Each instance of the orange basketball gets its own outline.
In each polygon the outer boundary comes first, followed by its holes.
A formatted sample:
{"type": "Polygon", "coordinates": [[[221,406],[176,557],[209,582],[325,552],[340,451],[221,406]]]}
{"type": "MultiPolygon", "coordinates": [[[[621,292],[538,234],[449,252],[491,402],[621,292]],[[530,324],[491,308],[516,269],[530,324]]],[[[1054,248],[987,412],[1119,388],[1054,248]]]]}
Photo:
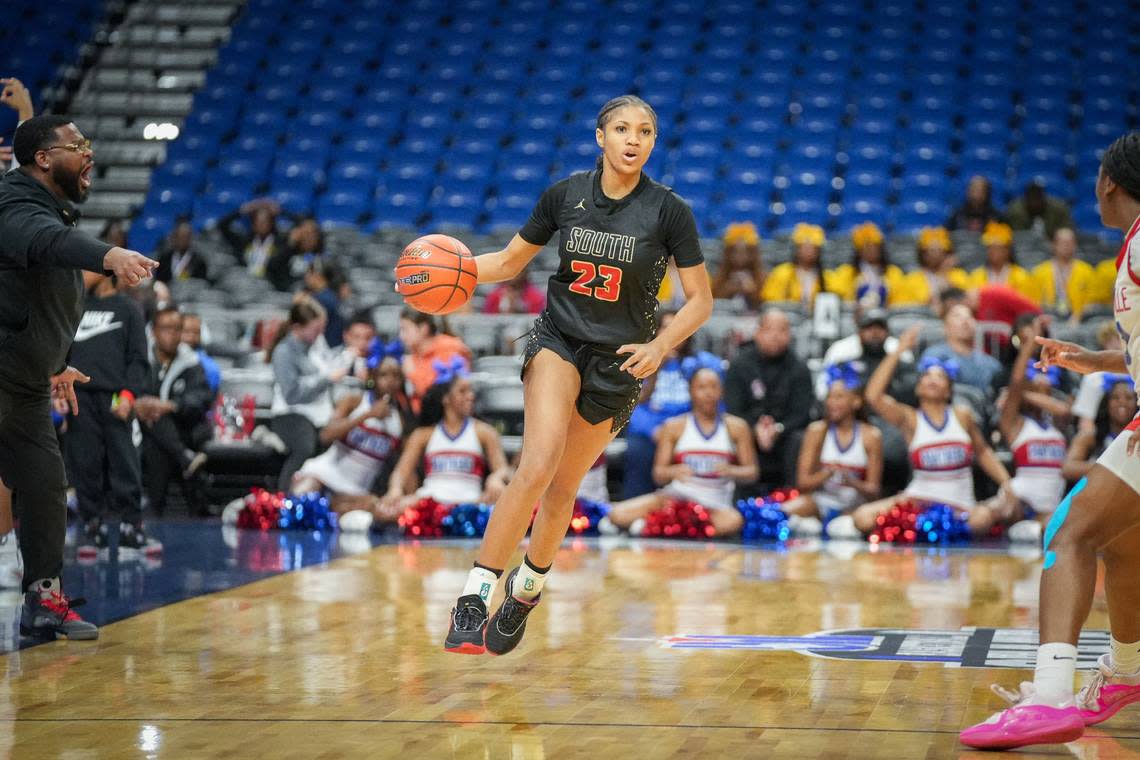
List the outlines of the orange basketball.
{"type": "Polygon", "coordinates": [[[433,314],[447,314],[460,308],[470,300],[477,283],[477,266],[474,258],[464,243],[448,235],[431,234],[416,239],[404,249],[395,268],[396,287],[408,305],[422,312],[433,314]]]}

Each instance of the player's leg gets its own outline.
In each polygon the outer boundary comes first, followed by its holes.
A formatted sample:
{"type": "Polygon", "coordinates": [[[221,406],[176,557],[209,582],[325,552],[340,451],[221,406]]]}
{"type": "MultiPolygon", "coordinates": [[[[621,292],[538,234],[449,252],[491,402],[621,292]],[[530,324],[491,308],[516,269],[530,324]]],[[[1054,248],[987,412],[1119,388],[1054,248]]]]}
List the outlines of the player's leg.
{"type": "Polygon", "coordinates": [[[560,462],[567,442],[567,431],[581,385],[581,378],[577,367],[549,348],[541,348],[528,362],[524,379],[524,429],[521,456],[517,469],[495,506],[484,534],[477,559],[453,612],[445,649],[452,652],[478,654],[484,652],[483,634],[488,620],[486,606],[508,561],[526,532],[534,507],[551,482],[554,474],[552,463],[560,462]]]}
{"type": "Polygon", "coordinates": [[[523,564],[507,576],[504,602],[488,622],[485,639],[487,651],[496,655],[506,654],[515,648],[524,634],[527,615],[538,602],[547,575],[568,529],[577,492],[583,478],[615,435],[611,418],[596,424],[590,424],[575,410],[566,431],[566,439],[575,443],[565,448],[551,480],[541,498],[541,504],[535,518],[523,564]]]}
{"type": "MultiPolygon", "coordinates": [[[[1121,458],[1125,441],[1122,437],[1118,452],[1107,451],[1102,460],[1118,455],[1112,471],[1099,463],[1060,503],[1046,530],[1044,542],[1045,555],[1040,594],[1040,643],[1033,683],[1014,705],[991,720],[968,729],[961,734],[962,742],[974,747],[1007,748],[1031,744],[1068,742],[1083,733],[1084,718],[1072,699],[1078,636],[1091,608],[1096,579],[1097,551],[1106,550],[1116,578],[1121,568],[1129,568],[1122,558],[1130,546],[1126,543],[1110,551],[1108,547],[1140,524],[1140,495],[1113,471],[1124,468],[1134,468],[1140,465],[1121,458]]],[[[1122,620],[1119,631],[1122,636],[1135,636],[1134,627],[1122,620]]],[[[1130,603],[1121,588],[1112,591],[1119,604],[1130,603]]]]}
{"type": "Polygon", "coordinates": [[[637,520],[664,506],[667,498],[662,492],[656,491],[619,502],[613,504],[608,515],[609,520],[617,527],[627,529],[637,520]]]}
{"type": "Polygon", "coordinates": [[[1140,701],[1140,585],[1135,580],[1140,577],[1140,527],[1134,527],[1104,547],[1102,554],[1105,565],[1105,587],[1111,630],[1111,651],[1101,656],[1098,662],[1098,672],[1088,686],[1080,691],[1078,704],[1087,725],[1094,725],[1109,719],[1125,706],[1140,701]]]}

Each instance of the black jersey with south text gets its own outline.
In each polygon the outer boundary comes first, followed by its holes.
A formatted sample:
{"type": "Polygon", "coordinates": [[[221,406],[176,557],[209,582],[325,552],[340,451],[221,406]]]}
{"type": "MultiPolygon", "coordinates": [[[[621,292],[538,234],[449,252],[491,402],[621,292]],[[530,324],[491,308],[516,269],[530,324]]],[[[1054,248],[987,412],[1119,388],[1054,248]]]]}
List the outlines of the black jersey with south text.
{"type": "Polygon", "coordinates": [[[565,334],[582,341],[609,346],[647,342],[655,336],[657,325],[657,293],[671,255],[681,269],[703,263],[694,216],[688,206],[668,188],[643,175],[638,185],[628,196],[616,201],[603,195],[598,171],[574,174],[545,191],[519,235],[533,245],[545,245],[557,230],[560,234],[560,261],[558,271],[549,279],[546,308],[555,326],[565,334]]]}

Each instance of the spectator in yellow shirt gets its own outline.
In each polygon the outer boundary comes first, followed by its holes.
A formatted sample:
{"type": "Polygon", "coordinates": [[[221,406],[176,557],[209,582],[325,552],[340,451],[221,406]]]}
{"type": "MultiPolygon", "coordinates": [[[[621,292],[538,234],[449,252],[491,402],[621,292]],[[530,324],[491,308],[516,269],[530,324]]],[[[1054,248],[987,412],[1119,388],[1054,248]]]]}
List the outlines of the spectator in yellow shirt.
{"type": "Polygon", "coordinates": [[[918,234],[916,250],[919,268],[906,275],[902,295],[897,298],[897,305],[928,305],[938,314],[941,310],[941,293],[951,287],[966,290],[970,288],[970,278],[966,271],[957,266],[949,233],[944,227],[925,227],[918,234]]]}
{"type": "Polygon", "coordinates": [[[765,278],[760,245],[760,237],[755,225],[750,222],[728,224],[723,238],[724,250],[720,266],[712,282],[712,289],[714,298],[741,302],[751,310],[757,307],[765,278]]]}
{"type": "Polygon", "coordinates": [[[826,240],[823,227],[799,222],[793,229],[791,239],[794,248],[792,261],[780,264],[771,271],[765,281],[762,290],[762,300],[766,302],[792,302],[799,303],[810,309],[818,292],[823,291],[835,292],[829,285],[821,266],[821,253],[826,240]]]}
{"type": "Polygon", "coordinates": [[[1075,258],[1077,247],[1077,236],[1071,228],[1059,227],[1052,236],[1053,258],[1040,264],[1033,270],[1041,300],[1042,307],[1056,311],[1061,316],[1071,316],[1078,320],[1086,305],[1095,301],[1097,296],[1097,276],[1091,265],[1075,258]]]}
{"type": "Polygon", "coordinates": [[[903,293],[905,275],[898,266],[890,264],[883,234],[877,225],[871,222],[866,222],[853,228],[851,235],[854,252],[852,263],[839,266],[831,274],[831,283],[836,293],[846,301],[857,301],[865,308],[872,309],[896,304],[903,293]]]}
{"type": "Polygon", "coordinates": [[[1004,284],[1035,303],[1040,304],[1040,296],[1035,279],[1029,272],[1016,263],[1013,245],[1013,233],[1009,225],[999,222],[991,222],[986,225],[981,237],[982,245],[986,247],[986,264],[974,270],[971,274],[971,287],[980,288],[988,284],[1004,284]]]}
{"type": "Polygon", "coordinates": [[[1110,257],[1100,262],[1094,270],[1094,294],[1093,303],[1112,304],[1113,296],[1117,274],[1115,258],[1110,257]]]}

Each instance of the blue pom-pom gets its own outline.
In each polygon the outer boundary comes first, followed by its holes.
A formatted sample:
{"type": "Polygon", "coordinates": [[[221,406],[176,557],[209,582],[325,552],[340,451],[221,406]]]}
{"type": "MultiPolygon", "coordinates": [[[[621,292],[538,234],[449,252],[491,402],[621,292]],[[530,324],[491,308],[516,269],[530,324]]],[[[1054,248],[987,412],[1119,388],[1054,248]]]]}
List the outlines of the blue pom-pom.
{"type": "Polygon", "coordinates": [[[940,544],[965,542],[970,540],[970,532],[965,513],[948,505],[939,503],[931,505],[918,515],[915,525],[916,537],[919,542],[933,544],[940,544]]]}
{"type": "Polygon", "coordinates": [[[285,530],[329,531],[336,529],[336,515],[331,511],[328,498],[319,492],[312,492],[304,494],[290,494],[284,498],[278,523],[278,527],[285,530]]]}
{"type": "Polygon", "coordinates": [[[785,541],[790,537],[790,531],[787,516],[779,506],[780,502],[770,497],[763,499],[750,498],[739,500],[736,506],[741,513],[744,523],[741,533],[742,541],[785,541]]]}
{"type": "Polygon", "coordinates": [[[579,497],[575,502],[568,532],[574,535],[581,535],[594,536],[598,535],[598,523],[610,512],[610,505],[604,502],[599,502],[579,497]]]}
{"type": "Polygon", "coordinates": [[[485,531],[491,512],[492,505],[472,503],[455,505],[448,516],[442,520],[442,526],[446,535],[458,537],[481,537],[485,531]]]}

